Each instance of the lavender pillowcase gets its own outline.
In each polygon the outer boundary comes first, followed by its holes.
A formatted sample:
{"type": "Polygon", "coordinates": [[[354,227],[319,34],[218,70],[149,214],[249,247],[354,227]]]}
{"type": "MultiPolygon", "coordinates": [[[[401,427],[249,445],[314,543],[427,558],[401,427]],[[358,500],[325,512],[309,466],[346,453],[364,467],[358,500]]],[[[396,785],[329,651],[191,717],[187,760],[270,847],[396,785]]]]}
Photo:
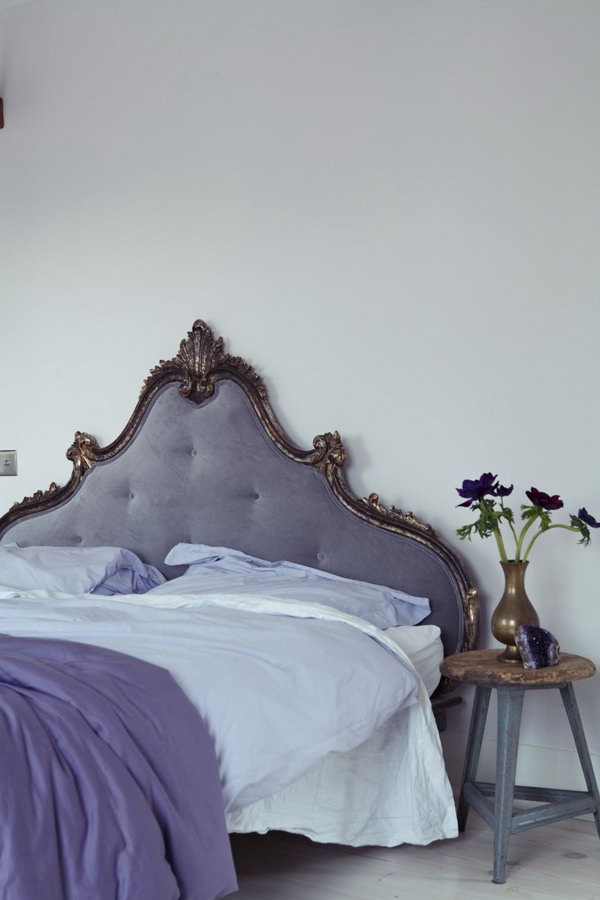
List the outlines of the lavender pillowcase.
{"type": "Polygon", "coordinates": [[[49,547],[45,546],[21,547],[13,543],[0,546],[0,585],[18,590],[42,590],[65,593],[92,593],[105,595],[143,593],[163,583],[166,579],[157,568],[144,563],[132,552],[124,548],[108,547],[49,547]]]}
{"type": "Polygon", "coordinates": [[[319,603],[361,618],[383,629],[400,625],[416,625],[430,614],[430,600],[384,586],[341,577],[321,570],[285,561],[271,562],[228,548],[197,544],[180,543],[170,550],[164,561],[170,565],[189,565],[185,574],[147,592],[154,595],[225,593],[242,593],[319,603]]]}

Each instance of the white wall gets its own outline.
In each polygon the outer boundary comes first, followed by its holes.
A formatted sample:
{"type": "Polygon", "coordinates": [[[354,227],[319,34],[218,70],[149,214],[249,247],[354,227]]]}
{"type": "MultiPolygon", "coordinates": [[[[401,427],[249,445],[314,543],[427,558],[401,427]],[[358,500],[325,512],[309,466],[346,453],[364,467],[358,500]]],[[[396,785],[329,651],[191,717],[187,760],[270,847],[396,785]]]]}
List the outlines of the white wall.
{"type": "MultiPolygon", "coordinates": [[[[338,427],[351,454],[350,480],[358,494],[378,490],[382,498],[427,518],[449,541],[468,515],[456,508],[455,485],[490,468],[517,486],[517,501],[532,484],[600,515],[598,392],[600,137],[600,5],[594,0],[175,0],[46,1],[0,11],[0,88],[5,100],[6,127],[0,134],[1,364],[0,446],[19,450],[20,475],[0,480],[0,507],[70,474],[64,453],[76,429],[91,431],[105,444],[123,427],[145,374],[160,358],[172,356],[195,317],[203,317],[264,375],[276,407],[295,441],[308,447],[314,434],[338,427]]],[[[560,531],[538,542],[528,579],[528,591],[543,620],[566,648],[598,660],[600,539],[587,551],[560,531]]],[[[535,759],[533,780],[552,776],[535,747],[547,747],[569,762],[559,768],[564,786],[580,782],[556,691],[530,701],[523,726],[524,759],[535,759]]],[[[490,542],[461,546],[484,596],[483,641],[489,640],[489,612],[501,594],[501,572],[490,542]]],[[[597,679],[577,687],[591,747],[600,754],[597,679]]],[[[446,743],[460,747],[467,715],[454,717],[446,743]]]]}

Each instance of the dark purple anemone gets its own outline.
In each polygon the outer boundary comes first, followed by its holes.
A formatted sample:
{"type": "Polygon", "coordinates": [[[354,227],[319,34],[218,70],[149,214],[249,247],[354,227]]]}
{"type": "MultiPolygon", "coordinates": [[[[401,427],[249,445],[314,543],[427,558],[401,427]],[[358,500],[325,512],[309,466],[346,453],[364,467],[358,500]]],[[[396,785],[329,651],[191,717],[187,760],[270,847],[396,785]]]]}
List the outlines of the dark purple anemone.
{"type": "Polygon", "coordinates": [[[585,524],[593,528],[600,528],[600,523],[590,514],[589,514],[585,508],[580,508],[578,512],[578,518],[582,520],[585,524]]]}
{"type": "Polygon", "coordinates": [[[510,487],[508,487],[498,484],[495,492],[496,496],[500,497],[504,497],[509,495],[512,493],[514,485],[511,484],[510,487]]]}
{"type": "Polygon", "coordinates": [[[548,511],[558,510],[565,505],[558,495],[550,495],[544,492],[538,490],[534,487],[525,493],[533,505],[548,511]]]}
{"type": "Polygon", "coordinates": [[[497,487],[494,483],[497,476],[490,473],[483,473],[478,480],[464,480],[461,488],[456,489],[460,497],[466,498],[464,503],[458,504],[459,506],[468,507],[481,500],[487,495],[495,496],[497,487]]]}

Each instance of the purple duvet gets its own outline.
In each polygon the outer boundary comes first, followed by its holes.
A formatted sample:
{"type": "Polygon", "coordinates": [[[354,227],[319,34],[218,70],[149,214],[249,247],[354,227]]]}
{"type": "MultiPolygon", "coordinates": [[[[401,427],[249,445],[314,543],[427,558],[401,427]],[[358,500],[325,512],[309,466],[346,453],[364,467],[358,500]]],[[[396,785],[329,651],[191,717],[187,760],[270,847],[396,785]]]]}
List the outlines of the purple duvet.
{"type": "Polygon", "coordinates": [[[224,817],[222,796],[214,747],[201,717],[166,670],[113,651],[66,641],[0,636],[0,899],[7,900],[213,900],[237,889],[224,817]]]}

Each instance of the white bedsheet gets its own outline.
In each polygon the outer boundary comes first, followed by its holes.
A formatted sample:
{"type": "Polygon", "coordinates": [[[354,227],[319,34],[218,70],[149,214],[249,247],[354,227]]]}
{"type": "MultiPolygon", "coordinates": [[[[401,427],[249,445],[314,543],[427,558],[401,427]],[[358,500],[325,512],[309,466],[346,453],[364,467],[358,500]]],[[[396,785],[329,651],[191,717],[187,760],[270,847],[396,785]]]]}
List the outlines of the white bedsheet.
{"type": "MultiPolygon", "coordinates": [[[[304,833],[318,840],[355,844],[393,845],[404,842],[423,843],[456,835],[456,820],[451,792],[445,773],[440,744],[425,685],[419,680],[418,701],[400,715],[390,729],[380,728],[354,752],[331,753],[315,768],[316,759],[296,772],[292,763],[287,771],[277,771],[270,785],[263,779],[253,797],[253,784],[247,783],[242,791],[229,770],[232,763],[225,743],[218,747],[231,831],[264,831],[275,828],[304,833]],[[364,791],[365,778],[371,783],[372,790],[364,791]],[[358,790],[347,790],[354,782],[358,790]]],[[[196,699],[191,679],[183,674],[183,648],[189,636],[180,632],[180,642],[161,641],[161,626],[172,620],[185,629],[191,628],[192,611],[214,606],[219,613],[233,608],[241,618],[261,612],[271,612],[265,619],[294,616],[352,625],[350,632],[362,631],[393,652],[404,664],[399,667],[415,671],[407,656],[393,639],[369,623],[315,604],[250,597],[155,597],[150,605],[142,595],[107,598],[51,596],[41,591],[16,600],[13,592],[0,593],[0,631],[13,634],[67,638],[116,649],[169,668],[191,698],[202,709],[204,700],[196,699]],[[160,607],[157,616],[148,617],[147,611],[139,608],[149,605],[160,607]]],[[[362,664],[363,644],[354,646],[354,661],[345,674],[352,678],[362,664]]],[[[316,682],[311,696],[316,697],[319,689],[316,682]]],[[[288,640],[296,636],[294,631],[288,631],[288,640]]],[[[380,723],[390,716],[383,713],[380,723]]]]}
{"type": "Polygon", "coordinates": [[[368,845],[393,846],[403,843],[426,844],[439,839],[456,837],[458,833],[454,804],[445,771],[440,764],[439,737],[425,694],[434,692],[440,678],[439,665],[444,655],[438,626],[419,625],[387,629],[385,633],[407,653],[424,683],[419,705],[392,715],[367,741],[348,753],[331,753],[306,774],[278,793],[227,816],[229,832],[264,832],[278,830],[303,834],[318,842],[360,846],[368,845]]]}

